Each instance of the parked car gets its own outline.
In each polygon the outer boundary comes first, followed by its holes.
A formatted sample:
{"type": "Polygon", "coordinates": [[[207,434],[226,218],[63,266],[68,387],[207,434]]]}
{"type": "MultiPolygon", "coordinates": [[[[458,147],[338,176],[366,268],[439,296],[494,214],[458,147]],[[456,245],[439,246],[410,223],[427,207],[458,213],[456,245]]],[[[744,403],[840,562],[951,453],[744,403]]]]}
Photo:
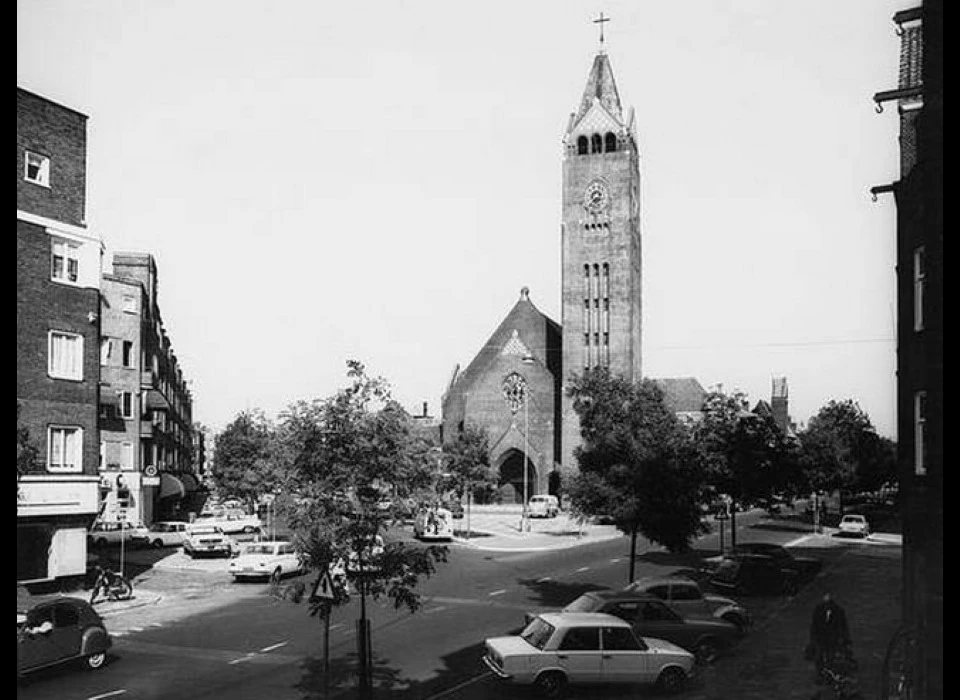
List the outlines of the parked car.
{"type": "Polygon", "coordinates": [[[18,678],[28,673],[52,666],[81,660],[86,668],[93,670],[101,668],[105,664],[107,650],[111,647],[112,641],[102,619],[89,603],[78,598],[63,596],[37,603],[23,611],[18,603],[17,630],[18,661],[17,672],[18,678]]]}
{"type": "Polygon", "coordinates": [[[183,546],[184,552],[192,558],[200,556],[231,556],[239,549],[232,539],[225,534],[219,526],[203,524],[191,523],[187,528],[183,546]]]}
{"type": "Polygon", "coordinates": [[[709,576],[708,581],[712,587],[737,593],[742,595],[793,594],[798,590],[800,584],[796,570],[781,565],[776,558],[767,555],[755,554],[733,554],[723,558],[709,576]]]}
{"type": "Polygon", "coordinates": [[[142,525],[129,523],[98,521],[90,529],[88,533],[89,542],[96,547],[101,547],[109,545],[118,545],[122,542],[135,546],[142,546],[148,542],[148,529],[142,525]]]}
{"type": "MultiPolygon", "coordinates": [[[[639,635],[666,640],[678,645],[692,653],[703,663],[711,663],[722,651],[735,645],[740,639],[740,629],[733,623],[708,615],[684,615],[651,594],[606,590],[586,592],[563,608],[561,612],[593,612],[610,614],[629,623],[639,635]]],[[[529,612],[526,617],[527,622],[534,617],[529,612]]]]}
{"type": "Polygon", "coordinates": [[[555,518],[559,513],[559,501],[556,496],[545,494],[531,496],[528,503],[528,516],[532,518],[555,518]]]}
{"type": "Polygon", "coordinates": [[[613,684],[656,684],[668,692],[677,692],[683,687],[694,665],[694,657],[682,648],[664,640],[637,636],[629,624],[611,615],[596,613],[544,613],[533,618],[520,634],[485,639],[483,661],[494,674],[504,681],[525,686],[533,686],[548,698],[560,698],[568,684],[599,686],[613,684]]]}
{"type": "MultiPolygon", "coordinates": [[[[785,547],[779,544],[763,542],[746,542],[737,544],[731,551],[732,554],[751,554],[768,556],[776,560],[780,567],[793,571],[800,585],[810,580],[819,573],[822,567],[822,561],[818,558],[798,556],[793,554],[785,547]]],[[[714,559],[722,559],[723,555],[714,559]]]]}
{"type": "Polygon", "coordinates": [[[846,514],[841,519],[838,526],[841,533],[847,534],[858,535],[862,537],[866,537],[870,534],[870,530],[868,522],[865,516],[860,514],[846,514]]]}
{"type": "Polygon", "coordinates": [[[740,634],[744,634],[752,624],[752,617],[747,609],[734,600],[730,598],[705,593],[699,584],[694,580],[680,576],[667,577],[659,576],[651,576],[638,579],[624,588],[624,592],[647,594],[657,597],[682,615],[704,617],[711,616],[728,621],[736,626],[740,634]]]}
{"type": "Polygon", "coordinates": [[[295,545],[288,541],[266,541],[262,542],[246,544],[240,549],[240,554],[231,561],[228,568],[231,575],[238,581],[242,579],[275,577],[279,578],[284,576],[300,574],[305,571],[305,559],[296,549],[295,545]]]}
{"type": "Polygon", "coordinates": [[[419,509],[414,521],[414,535],[417,539],[447,541],[451,540],[454,536],[453,515],[448,509],[439,507],[429,507],[419,509]]]}
{"type": "Polygon", "coordinates": [[[187,523],[175,521],[162,521],[151,524],[148,530],[145,544],[154,548],[173,547],[178,547],[183,545],[186,538],[187,523]]]}
{"type": "Polygon", "coordinates": [[[449,511],[454,519],[456,520],[464,518],[465,513],[462,504],[457,500],[448,500],[441,503],[441,507],[449,511]]]}
{"type": "Polygon", "coordinates": [[[195,523],[206,525],[214,525],[220,528],[224,533],[229,535],[242,533],[247,534],[259,533],[263,527],[260,518],[256,515],[250,515],[240,511],[214,511],[207,513],[202,513],[196,518],[195,523]]]}

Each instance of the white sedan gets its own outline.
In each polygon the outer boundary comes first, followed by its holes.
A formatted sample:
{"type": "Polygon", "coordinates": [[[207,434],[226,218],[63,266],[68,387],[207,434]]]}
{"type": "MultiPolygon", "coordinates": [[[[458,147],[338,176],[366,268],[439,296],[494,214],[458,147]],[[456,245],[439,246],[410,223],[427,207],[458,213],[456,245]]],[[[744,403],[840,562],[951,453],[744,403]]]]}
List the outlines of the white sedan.
{"type": "Polygon", "coordinates": [[[695,662],[694,655],[680,647],[664,640],[637,636],[629,623],[609,614],[561,612],[536,615],[519,635],[490,638],[485,641],[484,663],[499,679],[520,685],[532,685],[543,695],[550,698],[560,697],[567,685],[655,684],[667,692],[678,692],[688,679],[695,662]]]}
{"type": "Polygon", "coordinates": [[[857,514],[848,514],[843,516],[839,524],[839,532],[847,534],[858,535],[862,537],[868,536],[870,532],[868,522],[865,516],[857,514]]]}
{"type": "Polygon", "coordinates": [[[136,546],[144,546],[147,542],[147,528],[142,525],[124,522],[113,522],[101,521],[94,524],[90,529],[88,533],[89,542],[94,546],[99,547],[110,545],[118,545],[122,542],[136,546]]]}
{"type": "Polygon", "coordinates": [[[172,547],[178,547],[183,545],[186,537],[187,523],[174,521],[167,522],[156,522],[150,525],[147,534],[147,540],[146,544],[155,548],[172,547]]]}
{"type": "Polygon", "coordinates": [[[284,541],[266,541],[245,545],[238,556],[229,563],[229,573],[237,580],[249,578],[263,578],[274,577],[278,578],[288,575],[299,574],[305,572],[305,559],[296,549],[292,542],[284,541]]]}

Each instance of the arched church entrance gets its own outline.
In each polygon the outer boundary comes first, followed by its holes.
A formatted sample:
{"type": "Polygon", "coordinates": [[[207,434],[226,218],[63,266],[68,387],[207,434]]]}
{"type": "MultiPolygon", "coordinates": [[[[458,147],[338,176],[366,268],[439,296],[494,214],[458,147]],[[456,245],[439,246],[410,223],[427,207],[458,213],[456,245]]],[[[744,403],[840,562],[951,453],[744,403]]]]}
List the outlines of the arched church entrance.
{"type": "Polygon", "coordinates": [[[512,449],[505,454],[499,469],[499,490],[502,502],[522,504],[524,493],[524,463],[526,463],[526,492],[528,498],[536,493],[537,476],[535,466],[529,458],[525,459],[524,453],[517,449],[512,449]]]}

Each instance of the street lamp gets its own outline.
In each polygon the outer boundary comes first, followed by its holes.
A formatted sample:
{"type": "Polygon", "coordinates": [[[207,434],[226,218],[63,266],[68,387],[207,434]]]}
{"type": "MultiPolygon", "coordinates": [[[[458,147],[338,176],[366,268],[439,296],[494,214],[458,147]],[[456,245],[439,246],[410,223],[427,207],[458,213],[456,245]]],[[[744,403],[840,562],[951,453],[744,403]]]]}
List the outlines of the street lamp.
{"type": "MultiPolygon", "coordinates": [[[[524,451],[522,467],[523,489],[523,501],[521,515],[521,532],[527,532],[529,528],[527,516],[528,500],[528,488],[529,474],[528,470],[529,452],[529,382],[525,381],[523,387],[524,417],[524,451]]],[[[522,361],[524,364],[531,365],[535,363],[534,358],[528,354],[523,357],[522,361]]]]}

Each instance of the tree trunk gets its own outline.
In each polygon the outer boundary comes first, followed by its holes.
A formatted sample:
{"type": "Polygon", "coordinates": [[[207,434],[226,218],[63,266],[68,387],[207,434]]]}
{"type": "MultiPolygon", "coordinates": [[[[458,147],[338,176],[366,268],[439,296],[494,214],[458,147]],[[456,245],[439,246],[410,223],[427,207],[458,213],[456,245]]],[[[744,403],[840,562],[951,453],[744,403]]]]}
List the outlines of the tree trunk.
{"type": "Polygon", "coordinates": [[[631,536],[630,558],[629,571],[629,577],[628,584],[633,582],[635,577],[636,544],[637,542],[637,527],[635,524],[632,529],[631,536]]]}
{"type": "Polygon", "coordinates": [[[731,525],[730,532],[731,552],[736,548],[736,519],[737,505],[735,501],[730,501],[730,521],[731,525]]]}

